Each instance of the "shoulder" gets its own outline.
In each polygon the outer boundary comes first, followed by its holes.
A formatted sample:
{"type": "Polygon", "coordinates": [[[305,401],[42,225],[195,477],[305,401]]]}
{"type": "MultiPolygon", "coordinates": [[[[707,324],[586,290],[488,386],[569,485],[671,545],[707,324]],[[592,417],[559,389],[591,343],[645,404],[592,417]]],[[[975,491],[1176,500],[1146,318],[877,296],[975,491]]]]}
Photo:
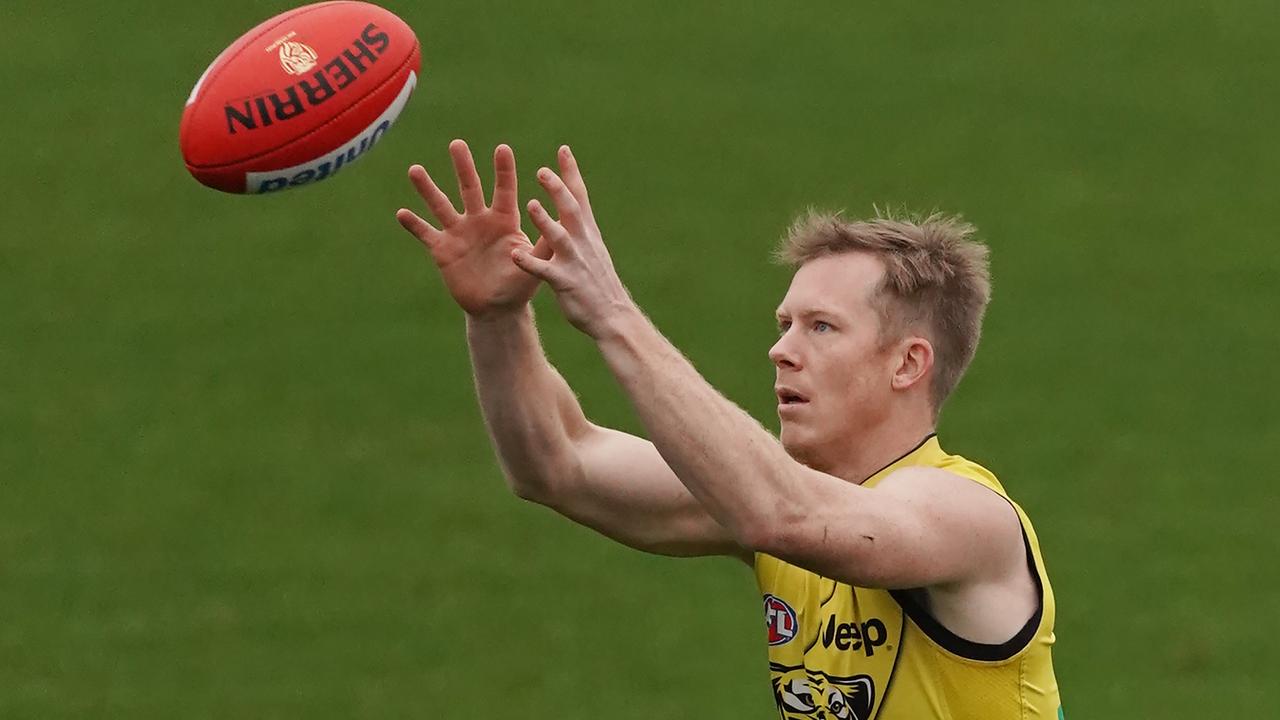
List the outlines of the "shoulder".
{"type": "MultiPolygon", "coordinates": [[[[984,477],[963,467],[908,466],[898,469],[886,476],[876,485],[876,489],[900,495],[917,495],[923,498],[943,498],[954,501],[970,502],[997,507],[1011,508],[1002,488],[988,472],[984,477]]],[[[972,466],[980,470],[980,466],[972,466]]]]}
{"type": "Polygon", "coordinates": [[[992,475],[986,474],[990,481],[955,469],[924,466],[899,468],[884,478],[875,488],[915,507],[921,517],[933,526],[933,531],[973,545],[973,549],[986,558],[988,567],[1002,567],[1007,564],[1020,562],[1023,553],[1022,524],[1016,509],[992,475]]]}

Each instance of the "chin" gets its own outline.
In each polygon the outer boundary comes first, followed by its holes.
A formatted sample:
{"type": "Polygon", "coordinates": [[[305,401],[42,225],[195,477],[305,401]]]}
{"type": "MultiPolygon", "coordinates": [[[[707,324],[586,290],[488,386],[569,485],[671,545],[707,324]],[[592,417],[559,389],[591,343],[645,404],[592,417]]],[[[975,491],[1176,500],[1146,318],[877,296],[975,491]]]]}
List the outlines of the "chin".
{"type": "Polygon", "coordinates": [[[779,435],[779,439],[785,451],[796,461],[806,465],[811,465],[814,450],[812,440],[804,438],[802,433],[797,432],[794,428],[790,429],[784,424],[779,435]]]}

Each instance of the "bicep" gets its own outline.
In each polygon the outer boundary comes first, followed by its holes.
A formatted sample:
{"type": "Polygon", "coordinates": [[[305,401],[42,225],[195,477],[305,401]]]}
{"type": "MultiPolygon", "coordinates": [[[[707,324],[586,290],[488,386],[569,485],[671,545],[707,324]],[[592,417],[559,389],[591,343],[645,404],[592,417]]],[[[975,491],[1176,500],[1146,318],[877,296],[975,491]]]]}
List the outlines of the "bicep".
{"type": "Polygon", "coordinates": [[[751,554],[738,545],[727,530],[711,517],[676,476],[651,442],[623,432],[593,425],[574,442],[578,462],[574,478],[559,490],[547,504],[561,514],[625,545],[648,552],[673,556],[730,555],[750,562],[751,554]]]}
{"type": "Polygon", "coordinates": [[[822,575],[866,587],[894,589],[938,586],[997,576],[1024,561],[1020,522],[1010,503],[993,491],[970,480],[933,468],[912,468],[899,471],[874,488],[865,488],[826,476],[813,479],[814,492],[806,511],[780,538],[778,550],[785,559],[822,575]]]}

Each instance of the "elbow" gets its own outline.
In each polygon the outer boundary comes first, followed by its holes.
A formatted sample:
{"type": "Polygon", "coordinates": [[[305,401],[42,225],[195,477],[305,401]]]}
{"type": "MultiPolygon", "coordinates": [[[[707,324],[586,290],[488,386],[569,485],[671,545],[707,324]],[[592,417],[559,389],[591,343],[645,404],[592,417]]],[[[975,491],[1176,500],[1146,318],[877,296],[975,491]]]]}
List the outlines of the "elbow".
{"type": "Polygon", "coordinates": [[[507,484],[513,495],[522,500],[543,505],[548,504],[552,494],[549,490],[547,482],[531,482],[508,476],[507,484]]]}
{"type": "Polygon", "coordinates": [[[784,559],[795,555],[796,549],[808,542],[811,528],[824,515],[823,508],[816,505],[811,493],[804,491],[803,484],[793,477],[794,463],[785,466],[767,483],[761,483],[757,492],[741,497],[733,517],[724,519],[739,545],[753,551],[784,559]]]}
{"type": "Polygon", "coordinates": [[[582,470],[577,464],[569,460],[557,462],[544,463],[537,467],[516,468],[504,467],[504,472],[509,490],[518,498],[522,500],[556,509],[582,470]]]}
{"type": "Polygon", "coordinates": [[[584,428],[566,428],[564,433],[555,433],[542,437],[539,442],[524,446],[517,456],[499,456],[507,485],[513,494],[522,500],[546,506],[558,510],[564,497],[585,482],[586,474],[581,447],[584,428]]]}
{"type": "Polygon", "coordinates": [[[553,506],[557,495],[556,485],[549,473],[515,472],[508,470],[505,474],[508,488],[514,496],[524,501],[546,506],[553,506]]]}
{"type": "Polygon", "coordinates": [[[787,523],[769,519],[758,519],[745,525],[735,534],[740,545],[752,551],[784,559],[795,557],[798,539],[793,527],[788,527],[787,523]]]}
{"type": "Polygon", "coordinates": [[[799,529],[805,520],[802,513],[794,508],[783,508],[773,507],[750,515],[735,524],[734,534],[739,544],[748,549],[776,557],[784,558],[790,556],[800,539],[799,529]]]}
{"type": "Polygon", "coordinates": [[[748,550],[778,557],[778,545],[777,530],[771,526],[765,526],[758,523],[751,523],[744,526],[734,533],[736,541],[743,547],[748,550]]]}
{"type": "Polygon", "coordinates": [[[738,541],[745,548],[824,574],[838,573],[841,577],[850,578],[867,587],[877,587],[883,573],[883,538],[871,527],[851,533],[848,526],[833,526],[829,517],[818,509],[786,508],[744,525],[735,534],[738,541]]]}

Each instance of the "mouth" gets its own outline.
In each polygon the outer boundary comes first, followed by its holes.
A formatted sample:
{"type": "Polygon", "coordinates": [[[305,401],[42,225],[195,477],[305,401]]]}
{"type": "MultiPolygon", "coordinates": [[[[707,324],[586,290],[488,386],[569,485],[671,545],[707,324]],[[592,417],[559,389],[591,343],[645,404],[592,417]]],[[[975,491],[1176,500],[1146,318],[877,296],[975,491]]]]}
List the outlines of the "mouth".
{"type": "Polygon", "coordinates": [[[778,399],[779,406],[794,406],[808,403],[808,398],[800,393],[788,387],[780,386],[775,387],[775,394],[778,399]]]}

